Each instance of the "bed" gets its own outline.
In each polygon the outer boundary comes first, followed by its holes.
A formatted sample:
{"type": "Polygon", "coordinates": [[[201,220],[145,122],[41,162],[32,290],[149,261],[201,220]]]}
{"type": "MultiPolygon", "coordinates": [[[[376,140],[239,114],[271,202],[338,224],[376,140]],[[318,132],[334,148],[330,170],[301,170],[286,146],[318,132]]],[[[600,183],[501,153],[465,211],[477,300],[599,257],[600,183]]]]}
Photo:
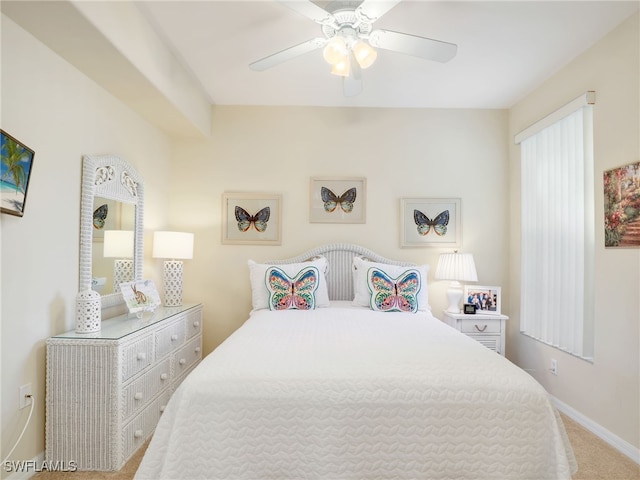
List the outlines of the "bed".
{"type": "Polygon", "coordinates": [[[320,247],[293,258],[263,263],[249,262],[253,308],[246,322],[198,365],[173,395],[164,412],[136,474],[136,479],[448,479],[570,479],[577,466],[562,423],[545,390],[532,377],[499,355],[437,320],[429,310],[427,282],[428,266],[392,261],[358,245],[336,244],[320,247]],[[280,282],[280,274],[289,281],[289,301],[269,281],[280,282]],[[319,273],[313,295],[305,296],[309,288],[308,272],[319,273]],[[264,307],[265,299],[273,305],[288,301],[288,309],[274,310],[264,307]],[[392,291],[383,290],[390,278],[392,291]],[[315,308],[302,309],[307,301],[315,308]],[[367,277],[367,289],[361,283],[367,277]]]}

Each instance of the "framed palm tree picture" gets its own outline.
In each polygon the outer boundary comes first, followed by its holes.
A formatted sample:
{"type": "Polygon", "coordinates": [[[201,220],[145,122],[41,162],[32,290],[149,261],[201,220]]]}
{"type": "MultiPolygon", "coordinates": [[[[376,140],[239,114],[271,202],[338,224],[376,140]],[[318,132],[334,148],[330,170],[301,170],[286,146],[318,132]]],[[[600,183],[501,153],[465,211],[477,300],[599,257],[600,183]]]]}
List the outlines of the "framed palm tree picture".
{"type": "Polygon", "coordinates": [[[33,160],[35,152],[31,149],[4,131],[0,130],[1,155],[0,172],[0,185],[1,195],[0,212],[22,217],[24,215],[24,211],[28,187],[32,169],[33,160]]]}

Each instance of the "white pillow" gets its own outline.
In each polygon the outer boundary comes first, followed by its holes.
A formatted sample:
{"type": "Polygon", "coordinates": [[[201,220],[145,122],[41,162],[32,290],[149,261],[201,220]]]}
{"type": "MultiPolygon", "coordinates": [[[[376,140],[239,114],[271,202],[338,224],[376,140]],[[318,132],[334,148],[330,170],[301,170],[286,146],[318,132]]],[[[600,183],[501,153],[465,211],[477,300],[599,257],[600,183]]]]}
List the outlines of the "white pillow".
{"type": "Polygon", "coordinates": [[[427,277],[429,269],[429,265],[408,266],[406,267],[379,263],[367,261],[360,257],[355,256],[352,263],[354,287],[354,296],[353,305],[358,306],[371,307],[371,292],[369,288],[367,274],[369,269],[374,267],[380,270],[392,278],[397,278],[405,272],[409,270],[417,270],[420,276],[420,289],[418,293],[418,311],[431,311],[428,299],[428,290],[427,277]]]}
{"type": "Polygon", "coordinates": [[[285,272],[289,277],[293,278],[304,268],[310,266],[314,266],[319,269],[320,277],[318,287],[315,293],[316,302],[315,303],[316,308],[330,306],[326,279],[325,275],[328,267],[328,263],[325,257],[317,257],[310,261],[301,263],[285,264],[274,265],[268,264],[259,264],[252,260],[248,261],[252,294],[252,305],[254,310],[265,309],[269,309],[269,299],[270,293],[265,282],[266,272],[268,268],[275,266],[285,272]]]}

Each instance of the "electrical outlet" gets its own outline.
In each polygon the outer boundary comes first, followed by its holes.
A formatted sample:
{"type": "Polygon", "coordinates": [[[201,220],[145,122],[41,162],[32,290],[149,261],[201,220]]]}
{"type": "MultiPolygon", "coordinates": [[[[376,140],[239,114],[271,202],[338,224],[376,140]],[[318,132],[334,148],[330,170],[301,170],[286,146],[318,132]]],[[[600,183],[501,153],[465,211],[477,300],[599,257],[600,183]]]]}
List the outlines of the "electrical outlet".
{"type": "Polygon", "coordinates": [[[30,383],[24,385],[19,388],[19,409],[22,409],[32,404],[32,387],[30,383]]]}
{"type": "Polygon", "coordinates": [[[551,361],[551,366],[550,370],[552,374],[557,376],[558,374],[558,369],[557,360],[552,358],[551,361]]]}

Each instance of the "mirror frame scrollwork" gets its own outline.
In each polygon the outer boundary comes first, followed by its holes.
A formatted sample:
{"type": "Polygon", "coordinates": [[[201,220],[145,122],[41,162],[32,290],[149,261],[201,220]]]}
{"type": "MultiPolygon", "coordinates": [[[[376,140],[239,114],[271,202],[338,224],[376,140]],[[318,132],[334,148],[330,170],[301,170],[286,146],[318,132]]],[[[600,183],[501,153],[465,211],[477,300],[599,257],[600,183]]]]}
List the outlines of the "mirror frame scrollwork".
{"type": "MultiPolygon", "coordinates": [[[[134,250],[133,258],[134,270],[134,281],[142,281],[143,269],[144,243],[144,182],[138,172],[126,161],[119,157],[111,155],[84,155],[83,159],[81,205],[80,244],[80,269],[79,284],[80,292],[90,290],[92,286],[92,262],[94,197],[98,196],[104,198],[135,205],[134,250]]],[[[123,304],[124,300],[121,293],[116,293],[101,296],[101,303],[102,309],[123,304]]]]}

